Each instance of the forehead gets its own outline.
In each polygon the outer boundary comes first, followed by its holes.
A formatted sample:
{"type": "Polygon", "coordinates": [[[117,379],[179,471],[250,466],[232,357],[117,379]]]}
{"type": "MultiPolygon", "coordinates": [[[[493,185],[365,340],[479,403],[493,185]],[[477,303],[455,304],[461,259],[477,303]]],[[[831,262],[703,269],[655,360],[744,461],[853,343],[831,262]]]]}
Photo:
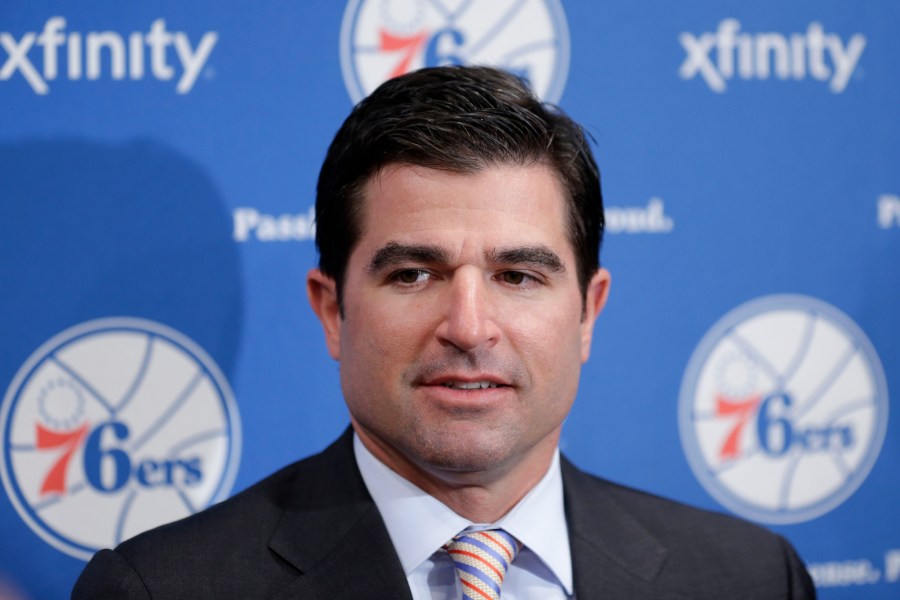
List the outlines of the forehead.
{"type": "Polygon", "coordinates": [[[560,252],[572,252],[566,227],[568,211],[565,190],[554,170],[543,164],[515,165],[489,165],[474,173],[459,173],[403,164],[391,164],[369,179],[363,187],[360,245],[377,246],[388,241],[441,243],[452,246],[463,243],[479,243],[484,246],[544,243],[560,252]]]}

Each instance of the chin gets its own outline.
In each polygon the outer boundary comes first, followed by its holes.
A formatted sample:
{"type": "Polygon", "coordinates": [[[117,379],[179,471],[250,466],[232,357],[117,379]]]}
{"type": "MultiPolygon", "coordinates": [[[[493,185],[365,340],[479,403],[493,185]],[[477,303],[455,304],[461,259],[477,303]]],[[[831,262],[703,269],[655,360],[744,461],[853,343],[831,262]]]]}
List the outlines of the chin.
{"type": "Polygon", "coordinates": [[[434,469],[461,473],[482,472],[493,470],[505,463],[513,453],[515,437],[508,432],[500,431],[490,431],[455,433],[448,431],[437,432],[433,431],[418,432],[409,451],[420,460],[434,469]]]}

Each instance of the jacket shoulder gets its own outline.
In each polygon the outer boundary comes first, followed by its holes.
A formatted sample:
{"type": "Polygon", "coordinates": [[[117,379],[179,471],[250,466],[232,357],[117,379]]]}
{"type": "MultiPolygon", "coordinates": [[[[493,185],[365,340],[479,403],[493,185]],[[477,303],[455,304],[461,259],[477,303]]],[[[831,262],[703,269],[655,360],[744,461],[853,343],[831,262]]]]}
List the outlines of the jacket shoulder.
{"type": "MultiPolygon", "coordinates": [[[[272,541],[285,516],[313,512],[319,507],[360,501],[360,482],[350,448],[342,439],[324,452],[291,464],[223,502],[180,520],[152,529],[123,542],[114,549],[99,552],[86,567],[75,589],[89,590],[89,582],[115,582],[123,589],[145,589],[155,598],[222,597],[245,598],[268,597],[292,581],[297,575],[297,569],[271,549],[272,541]]],[[[86,593],[72,598],[112,597],[86,593]]],[[[127,598],[140,598],[145,596],[122,594],[127,598]]]]}
{"type": "Polygon", "coordinates": [[[566,461],[563,468],[566,496],[566,507],[571,525],[571,533],[592,556],[605,556],[618,563],[624,571],[652,586],[671,591],[674,597],[697,598],[815,598],[815,593],[811,579],[793,547],[782,537],[756,524],[731,516],[694,507],[584,473],[566,461]]]}

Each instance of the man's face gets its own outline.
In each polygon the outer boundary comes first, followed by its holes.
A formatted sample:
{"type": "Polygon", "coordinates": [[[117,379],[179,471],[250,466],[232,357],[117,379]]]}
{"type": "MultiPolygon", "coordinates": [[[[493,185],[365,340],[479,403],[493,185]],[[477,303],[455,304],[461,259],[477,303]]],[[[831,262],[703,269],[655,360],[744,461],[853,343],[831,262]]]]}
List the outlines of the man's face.
{"type": "Polygon", "coordinates": [[[479,473],[500,477],[515,468],[545,470],[576,393],[581,365],[588,357],[594,321],[605,300],[608,275],[603,269],[590,281],[584,310],[573,249],[567,236],[565,191],[551,169],[544,166],[490,166],[471,176],[406,165],[390,165],[366,183],[362,234],[349,258],[343,291],[344,315],[338,313],[333,281],[314,269],[309,278],[310,299],[325,328],[329,351],[340,363],[342,388],[354,426],[368,448],[397,471],[415,482],[416,472],[442,477],[479,473]]]}

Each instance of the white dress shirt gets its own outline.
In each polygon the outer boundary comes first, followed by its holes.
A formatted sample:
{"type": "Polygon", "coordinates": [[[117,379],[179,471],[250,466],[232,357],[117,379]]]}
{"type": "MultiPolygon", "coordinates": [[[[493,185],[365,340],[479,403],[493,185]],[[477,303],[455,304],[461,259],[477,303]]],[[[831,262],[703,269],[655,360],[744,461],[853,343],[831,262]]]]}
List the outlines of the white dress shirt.
{"type": "Polygon", "coordinates": [[[406,574],[414,600],[457,600],[461,597],[461,587],[452,561],[443,546],[463,529],[480,530],[503,528],[525,546],[512,564],[502,586],[502,600],[560,600],[573,598],[573,582],[570,549],[564,510],[562,481],[557,450],[546,474],[527,495],[496,523],[473,524],[390,469],[371,454],[354,433],[354,450],[357,463],[367,488],[380,512],[406,574]]]}

